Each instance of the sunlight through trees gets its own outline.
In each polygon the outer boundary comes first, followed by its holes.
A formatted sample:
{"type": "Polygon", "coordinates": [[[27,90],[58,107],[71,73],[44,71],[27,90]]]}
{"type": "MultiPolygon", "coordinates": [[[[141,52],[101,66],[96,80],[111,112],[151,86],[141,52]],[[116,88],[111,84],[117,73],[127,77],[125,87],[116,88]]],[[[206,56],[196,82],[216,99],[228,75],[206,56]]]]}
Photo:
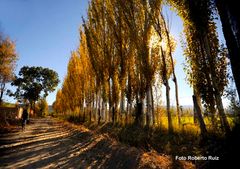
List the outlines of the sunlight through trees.
{"type": "Polygon", "coordinates": [[[58,91],[54,108],[58,114],[68,115],[74,115],[83,121],[96,122],[107,122],[127,124],[135,124],[141,126],[157,126],[160,124],[159,119],[165,116],[161,111],[166,113],[169,134],[179,129],[184,125],[183,113],[180,107],[178,93],[179,88],[175,70],[176,62],[173,57],[173,53],[176,47],[176,42],[170,31],[168,18],[162,14],[162,9],[163,5],[170,5],[182,19],[184,23],[184,36],[182,40],[182,45],[184,49],[184,55],[186,59],[185,68],[187,79],[193,89],[194,117],[195,121],[199,124],[202,136],[205,137],[208,129],[213,130],[218,129],[220,125],[223,132],[229,133],[230,127],[222,101],[223,94],[228,83],[227,70],[227,58],[228,52],[224,46],[219,43],[218,36],[216,30],[216,24],[214,19],[216,15],[214,3],[210,1],[199,1],[189,0],[183,1],[173,0],[163,1],[159,0],[149,1],[133,0],[124,2],[117,0],[98,0],[89,2],[88,15],[87,19],[83,19],[83,25],[80,29],[80,43],[78,49],[72,52],[68,65],[68,72],[63,83],[62,89],[58,91]],[[175,93],[176,109],[171,108],[170,87],[170,81],[171,77],[173,81],[175,89],[175,93]],[[158,93],[166,98],[166,106],[160,106],[161,98],[157,97],[158,93]],[[207,123],[205,118],[211,118],[211,127],[206,127],[207,123]],[[165,92],[162,94],[160,89],[165,86],[165,92]]]}

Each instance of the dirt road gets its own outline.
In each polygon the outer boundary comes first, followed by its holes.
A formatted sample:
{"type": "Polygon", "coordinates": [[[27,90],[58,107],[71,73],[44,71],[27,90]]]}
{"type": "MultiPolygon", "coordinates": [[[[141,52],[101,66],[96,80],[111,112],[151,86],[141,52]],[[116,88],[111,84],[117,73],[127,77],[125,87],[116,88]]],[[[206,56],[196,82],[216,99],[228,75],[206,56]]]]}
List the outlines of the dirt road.
{"type": "MultiPolygon", "coordinates": [[[[32,119],[32,124],[28,125],[25,131],[22,132],[19,127],[19,132],[4,134],[0,136],[0,168],[12,169],[15,168],[28,168],[32,169],[39,168],[76,168],[85,169],[90,168],[95,169],[119,169],[152,168],[175,168],[171,157],[157,154],[156,152],[149,152],[147,153],[134,147],[130,147],[119,143],[111,139],[104,135],[97,134],[81,126],[75,127],[67,125],[52,118],[44,118],[40,119],[32,119]]],[[[181,168],[195,168],[189,163],[180,163],[177,165],[181,168]]]]}

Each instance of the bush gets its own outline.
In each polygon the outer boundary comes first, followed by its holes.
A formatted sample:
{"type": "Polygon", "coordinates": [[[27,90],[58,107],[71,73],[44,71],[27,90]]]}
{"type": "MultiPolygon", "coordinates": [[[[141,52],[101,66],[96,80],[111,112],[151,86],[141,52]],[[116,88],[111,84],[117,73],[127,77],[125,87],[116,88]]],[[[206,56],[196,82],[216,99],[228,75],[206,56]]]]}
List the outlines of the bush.
{"type": "Polygon", "coordinates": [[[37,102],[36,107],[36,112],[38,116],[43,117],[47,115],[48,113],[48,104],[45,98],[42,98],[37,102]]]}

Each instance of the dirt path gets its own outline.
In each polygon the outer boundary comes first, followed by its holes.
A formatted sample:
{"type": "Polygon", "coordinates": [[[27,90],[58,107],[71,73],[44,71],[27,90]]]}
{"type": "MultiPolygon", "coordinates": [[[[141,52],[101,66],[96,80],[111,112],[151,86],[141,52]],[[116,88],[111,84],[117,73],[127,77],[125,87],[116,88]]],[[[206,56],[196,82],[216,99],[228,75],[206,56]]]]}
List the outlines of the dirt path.
{"type": "MultiPolygon", "coordinates": [[[[32,119],[32,124],[28,125],[25,131],[21,131],[14,133],[5,134],[0,136],[0,168],[4,168],[8,169],[17,168],[75,168],[85,169],[90,168],[95,169],[99,168],[108,169],[115,169],[156,168],[175,168],[171,157],[160,155],[155,152],[144,153],[144,152],[135,148],[120,144],[106,136],[97,134],[90,131],[82,126],[76,127],[67,126],[51,118],[45,118],[41,119],[32,119]]],[[[177,164],[181,168],[194,168],[191,164],[186,162],[177,164]]]]}

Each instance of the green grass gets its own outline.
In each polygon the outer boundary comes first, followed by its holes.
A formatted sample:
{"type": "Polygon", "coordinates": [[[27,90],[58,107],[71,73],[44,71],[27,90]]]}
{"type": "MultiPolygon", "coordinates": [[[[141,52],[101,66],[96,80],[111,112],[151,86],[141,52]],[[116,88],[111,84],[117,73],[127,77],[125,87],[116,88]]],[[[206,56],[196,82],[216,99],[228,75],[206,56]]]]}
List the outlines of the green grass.
{"type": "Polygon", "coordinates": [[[2,107],[13,107],[11,108],[16,107],[16,105],[12,103],[4,102],[3,102],[1,106],[2,107]]]}
{"type": "Polygon", "coordinates": [[[167,129],[162,127],[156,127],[152,128],[137,126],[132,124],[128,125],[115,124],[109,123],[103,123],[99,125],[95,123],[89,123],[87,122],[82,124],[86,126],[86,127],[98,133],[104,134],[108,134],[110,137],[115,139],[122,143],[140,148],[146,151],[153,149],[159,152],[159,153],[175,155],[203,155],[209,147],[222,139],[222,138],[211,134],[211,139],[203,145],[201,145],[201,140],[198,134],[193,134],[195,131],[195,129],[190,131],[189,130],[183,131],[178,131],[174,130],[175,132],[170,135],[167,129]]]}
{"type": "MultiPolygon", "coordinates": [[[[218,128],[213,130],[210,119],[206,116],[204,119],[208,132],[207,139],[203,140],[200,136],[200,130],[198,122],[195,124],[192,115],[186,115],[181,117],[181,125],[179,125],[176,116],[172,116],[172,120],[174,132],[171,134],[168,133],[168,121],[166,116],[162,115],[156,122],[153,126],[145,127],[134,124],[132,119],[130,119],[131,123],[126,125],[124,119],[124,115],[122,119],[124,121],[120,123],[108,123],[102,122],[99,124],[93,121],[91,122],[88,121],[84,122],[82,118],[79,118],[79,114],[70,114],[72,115],[62,116],[60,118],[76,124],[81,124],[92,130],[97,133],[103,134],[107,134],[111,138],[115,139],[121,143],[137,147],[146,151],[149,151],[153,149],[162,154],[170,155],[174,157],[175,155],[182,156],[186,156],[190,155],[195,156],[206,156],[215,154],[220,153],[224,151],[225,147],[224,147],[226,140],[225,136],[220,127],[220,121],[217,117],[218,128]]],[[[229,125],[233,128],[235,124],[234,121],[235,117],[228,116],[229,125]]],[[[201,165],[201,161],[195,161],[196,165],[201,165]]]]}

